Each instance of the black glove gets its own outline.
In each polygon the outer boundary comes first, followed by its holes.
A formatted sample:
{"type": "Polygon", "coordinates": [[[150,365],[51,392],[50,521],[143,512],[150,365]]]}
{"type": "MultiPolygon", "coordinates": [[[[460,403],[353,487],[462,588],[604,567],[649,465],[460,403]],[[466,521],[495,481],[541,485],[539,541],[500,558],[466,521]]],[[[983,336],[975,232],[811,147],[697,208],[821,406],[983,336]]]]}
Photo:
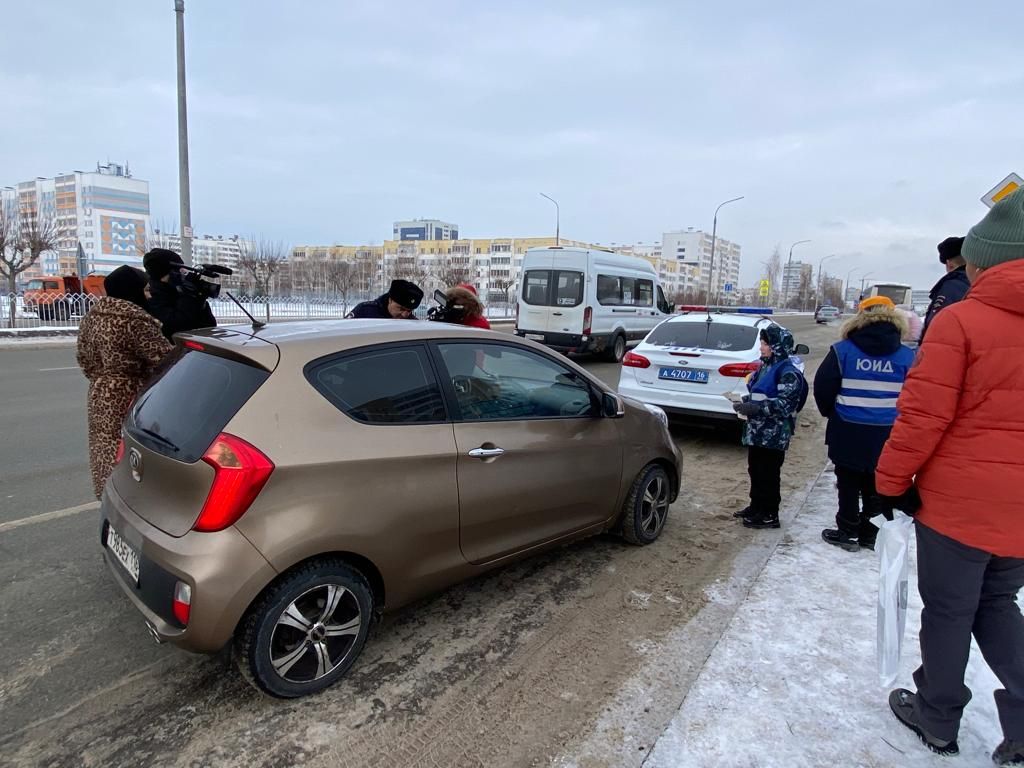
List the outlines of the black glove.
{"type": "Polygon", "coordinates": [[[750,417],[755,416],[761,413],[761,402],[756,402],[747,401],[733,404],[734,411],[743,416],[750,417]]]}
{"type": "Polygon", "coordinates": [[[915,485],[911,485],[909,489],[899,496],[890,496],[880,495],[881,500],[888,506],[894,509],[897,509],[912,517],[920,510],[922,503],[919,493],[915,485]]]}

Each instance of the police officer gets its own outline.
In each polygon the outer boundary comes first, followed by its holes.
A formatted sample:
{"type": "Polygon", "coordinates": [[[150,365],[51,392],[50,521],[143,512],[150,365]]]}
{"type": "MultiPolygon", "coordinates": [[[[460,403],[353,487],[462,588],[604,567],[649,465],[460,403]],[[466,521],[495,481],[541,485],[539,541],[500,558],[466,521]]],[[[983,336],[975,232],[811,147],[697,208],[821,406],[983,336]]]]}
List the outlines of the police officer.
{"type": "Polygon", "coordinates": [[[394,279],[391,284],[388,292],[374,300],[363,302],[357,305],[346,317],[360,319],[411,319],[414,312],[419,306],[423,298],[423,291],[415,284],[403,279],[394,279]]]}
{"type": "Polygon", "coordinates": [[[875,467],[896,418],[896,402],[914,358],[914,352],[900,341],[907,332],[907,320],[890,299],[879,296],[863,300],[856,315],[845,324],[841,332],[842,341],[834,345],[818,370],[814,382],[814,397],[819,410],[828,420],[826,435],[829,458],[835,466],[838,490],[837,528],[823,530],[823,540],[851,552],[861,548],[874,549],[877,528],[868,521],[879,513],[891,517],[891,511],[878,496],[874,482],[875,467]]]}
{"type": "Polygon", "coordinates": [[[937,245],[940,262],[945,266],[946,274],[936,283],[930,294],[930,301],[920,339],[922,343],[929,327],[937,314],[946,307],[963,299],[970,288],[970,283],[966,273],[966,262],[960,253],[965,237],[949,237],[937,245]]]}
{"type": "Polygon", "coordinates": [[[143,256],[143,266],[150,279],[148,287],[149,295],[147,310],[161,322],[163,334],[170,340],[175,333],[217,326],[217,321],[206,299],[197,293],[181,290],[183,282],[181,269],[184,265],[179,254],[165,248],[153,248],[143,256]]]}

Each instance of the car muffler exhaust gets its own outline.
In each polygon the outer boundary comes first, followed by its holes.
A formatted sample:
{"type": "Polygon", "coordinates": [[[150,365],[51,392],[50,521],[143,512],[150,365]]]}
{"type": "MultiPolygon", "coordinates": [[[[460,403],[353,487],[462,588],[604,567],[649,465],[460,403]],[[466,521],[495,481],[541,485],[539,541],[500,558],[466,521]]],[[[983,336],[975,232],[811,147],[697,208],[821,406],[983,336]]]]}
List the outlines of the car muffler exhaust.
{"type": "Polygon", "coordinates": [[[153,640],[158,644],[163,644],[163,640],[160,636],[154,625],[148,621],[145,622],[148,631],[153,640]]]}

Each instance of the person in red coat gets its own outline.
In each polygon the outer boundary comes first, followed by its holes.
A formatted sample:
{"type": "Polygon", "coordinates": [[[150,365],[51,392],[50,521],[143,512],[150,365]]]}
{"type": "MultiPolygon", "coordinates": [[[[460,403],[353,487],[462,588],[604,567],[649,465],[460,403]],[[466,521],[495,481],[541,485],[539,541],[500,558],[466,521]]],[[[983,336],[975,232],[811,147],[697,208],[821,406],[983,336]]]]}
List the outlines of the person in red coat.
{"type": "Polygon", "coordinates": [[[463,308],[463,312],[459,320],[459,324],[467,326],[491,330],[490,323],[484,315],[484,308],[478,297],[476,288],[472,285],[467,283],[462,283],[447,290],[446,294],[449,304],[453,304],[463,308]]]}
{"type": "Polygon", "coordinates": [[[1015,598],[1024,584],[1024,382],[1024,188],[999,202],[968,234],[961,250],[972,286],[965,299],[944,310],[934,319],[897,403],[898,417],[876,468],[877,491],[886,497],[904,497],[916,487],[921,503],[915,519],[919,587],[923,602],[920,638],[922,663],[914,674],[916,693],[901,688],[891,692],[889,702],[896,717],[939,754],[956,754],[960,718],[972,695],[963,682],[973,635],[988,665],[1005,687],[994,694],[1005,739],[992,756],[997,765],[1024,765],[1024,619],[1015,598]]]}

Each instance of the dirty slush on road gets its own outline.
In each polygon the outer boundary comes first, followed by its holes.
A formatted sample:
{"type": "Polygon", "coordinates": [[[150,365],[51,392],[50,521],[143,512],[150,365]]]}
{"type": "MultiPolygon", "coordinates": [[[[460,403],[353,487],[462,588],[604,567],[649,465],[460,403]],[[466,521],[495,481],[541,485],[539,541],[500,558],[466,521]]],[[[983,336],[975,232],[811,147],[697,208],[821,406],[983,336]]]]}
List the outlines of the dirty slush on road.
{"type": "MultiPolygon", "coordinates": [[[[171,649],[156,666],[90,698],[63,715],[14,733],[0,748],[12,765],[286,766],[307,765],[390,767],[443,766],[541,766],[574,752],[574,744],[585,738],[619,691],[658,648],[668,633],[685,625],[706,604],[708,588],[729,576],[737,555],[765,532],[745,530],[731,515],[747,503],[746,451],[727,433],[678,426],[672,429],[684,453],[684,487],[659,541],[646,548],[631,548],[610,535],[583,541],[455,587],[390,616],[374,630],[362,656],[345,679],[322,694],[298,701],[272,701],[248,687],[222,657],[196,657],[171,649]]],[[[637,739],[637,765],[677,708],[704,660],[705,651],[640,709],[620,727],[637,739]]],[[[783,496],[801,492],[824,464],[823,425],[811,402],[805,410],[783,472],[783,496]]],[[[809,379],[837,334],[834,328],[820,328],[800,334],[813,350],[807,366],[809,379]]],[[[590,756],[578,766],[613,764],[590,756]]]]}

